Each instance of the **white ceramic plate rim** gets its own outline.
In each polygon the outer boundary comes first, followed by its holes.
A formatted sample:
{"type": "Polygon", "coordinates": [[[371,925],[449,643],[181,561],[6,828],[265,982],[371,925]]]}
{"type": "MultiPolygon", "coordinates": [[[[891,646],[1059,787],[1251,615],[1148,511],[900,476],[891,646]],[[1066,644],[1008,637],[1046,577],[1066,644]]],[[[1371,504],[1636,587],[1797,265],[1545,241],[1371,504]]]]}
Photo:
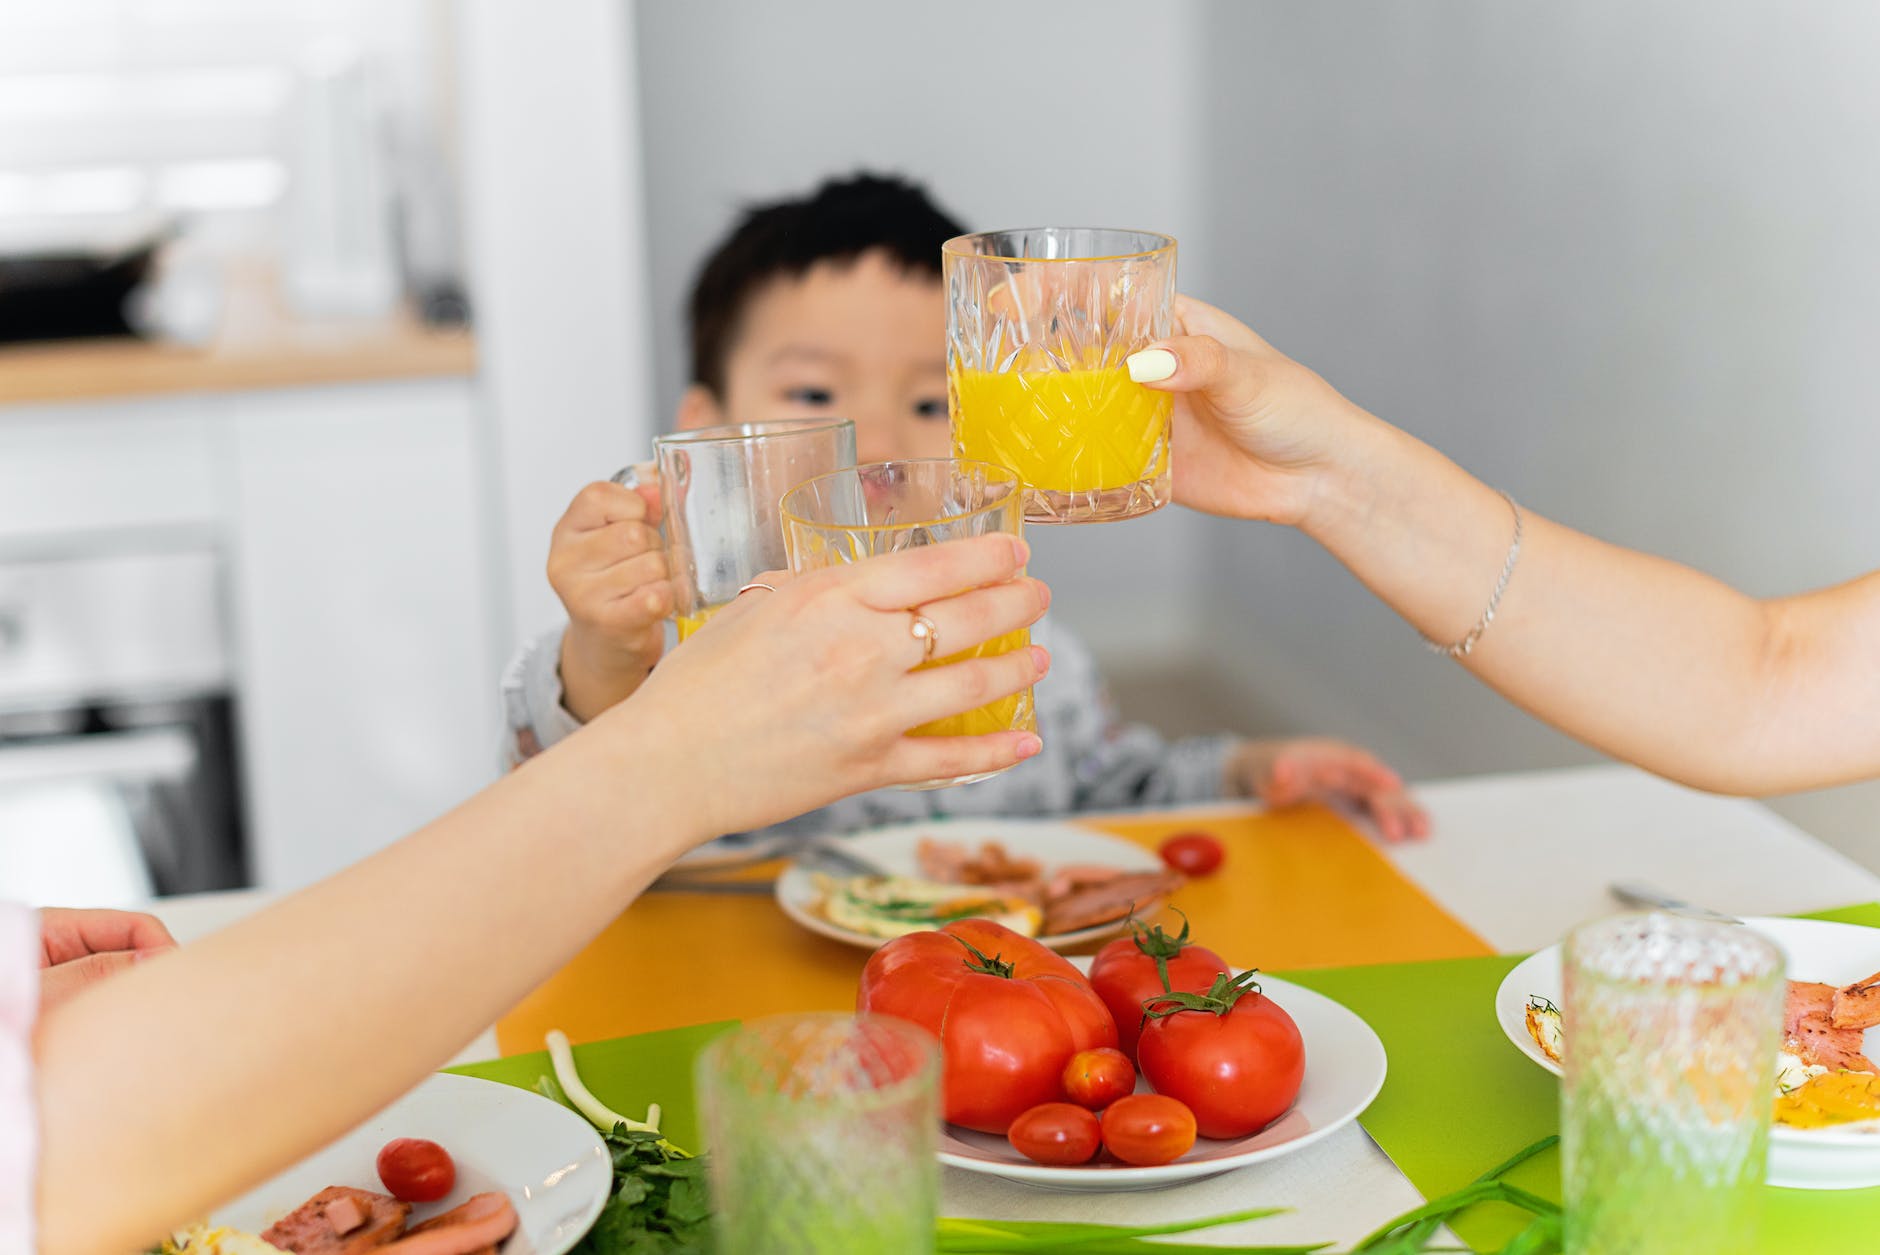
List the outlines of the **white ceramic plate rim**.
{"type": "MultiPolygon", "coordinates": [[[[1322,1122],[1286,1140],[1235,1154],[1147,1167],[1097,1165],[1058,1167],[947,1150],[940,1151],[941,1162],[967,1171],[999,1176],[1033,1185],[1093,1190],[1138,1188],[1209,1177],[1301,1151],[1351,1123],[1376,1099],[1387,1077],[1387,1057],[1380,1037],[1358,1014],[1325,995],[1282,979],[1261,975],[1261,987],[1299,1023],[1306,1050],[1306,1080],[1295,1108],[1274,1125],[1318,1102],[1333,1109],[1321,1115],[1322,1122]],[[1342,1076],[1325,1079],[1323,1063],[1315,1078],[1314,1057],[1324,1058],[1331,1050],[1326,1041],[1335,1035],[1345,1049],[1362,1055],[1363,1076],[1354,1080],[1350,1066],[1342,1076]],[[1315,1092],[1315,1081],[1327,1090],[1323,1098],[1315,1092]]],[[[1087,972],[1090,959],[1080,956],[1070,960],[1087,972]]],[[[1243,1140],[1258,1141],[1262,1133],[1243,1140]]]]}
{"type": "Polygon", "coordinates": [[[528,1090],[469,1076],[439,1072],[331,1144],[236,1201],[213,1212],[215,1222],[258,1233],[326,1186],[343,1185],[382,1192],[376,1173],[376,1154],[386,1141],[399,1136],[427,1137],[443,1145],[459,1166],[458,1186],[441,1203],[421,1205],[414,1217],[427,1217],[460,1204],[477,1191],[502,1188],[518,1211],[518,1231],[501,1247],[502,1255],[564,1255],[590,1230],[610,1194],[613,1162],[597,1132],[578,1114],[528,1090]]]}
{"type": "MultiPolygon", "coordinates": [[[[887,869],[917,876],[913,852],[922,836],[974,844],[988,840],[1000,841],[1014,856],[1038,858],[1050,865],[1070,863],[1110,864],[1129,871],[1160,871],[1163,865],[1154,854],[1120,837],[1073,824],[1051,821],[957,818],[891,825],[839,838],[840,846],[887,869]]],[[[819,916],[811,907],[818,897],[810,873],[792,863],[776,881],[775,897],[782,910],[799,925],[821,935],[860,948],[879,949],[887,940],[844,929],[819,916]]],[[[1122,919],[1095,927],[1036,938],[1052,949],[1067,949],[1122,932],[1126,925],[1122,919]]]]}
{"type": "MultiPolygon", "coordinates": [[[[1791,961],[1790,979],[1825,979],[1842,985],[1880,970],[1880,929],[1837,922],[1749,916],[1742,923],[1773,939],[1791,961]],[[1846,947],[1846,956],[1825,962],[1815,956],[1834,949],[1838,943],[1846,947]]],[[[1556,944],[1529,956],[1508,973],[1496,991],[1495,1004],[1497,1020],[1507,1038],[1530,1059],[1558,1077],[1563,1073],[1560,1065],[1547,1057],[1525,1028],[1525,1010],[1529,996],[1538,994],[1559,1004],[1562,985],[1560,946],[1556,944]]],[[[1791,1143],[1813,1147],[1835,1145],[1872,1151],[1880,1150],[1880,1134],[1842,1129],[1801,1129],[1775,1124],[1771,1130],[1771,1143],[1791,1143]]],[[[1879,1030],[1868,1030],[1869,1049],[1880,1049],[1879,1030]]]]}

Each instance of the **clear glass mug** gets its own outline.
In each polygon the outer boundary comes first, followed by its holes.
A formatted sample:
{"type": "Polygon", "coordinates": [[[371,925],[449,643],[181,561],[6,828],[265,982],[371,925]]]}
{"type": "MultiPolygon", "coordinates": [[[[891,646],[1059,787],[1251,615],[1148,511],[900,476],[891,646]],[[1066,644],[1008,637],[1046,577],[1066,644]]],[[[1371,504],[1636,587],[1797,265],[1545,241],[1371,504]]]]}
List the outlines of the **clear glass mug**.
{"type": "MultiPolygon", "coordinates": [[[[788,488],[810,478],[856,464],[856,435],[853,423],[845,419],[778,420],[701,428],[655,438],[652,480],[659,485],[663,506],[661,530],[673,581],[678,637],[682,642],[760,573],[789,567],[778,507],[788,488]]],[[[640,468],[628,467],[613,476],[613,481],[635,489],[644,482],[640,468]]]]}
{"type": "MultiPolygon", "coordinates": [[[[1024,484],[1012,469],[985,463],[950,459],[928,459],[865,464],[825,475],[796,487],[783,498],[781,509],[791,570],[803,573],[917,546],[999,532],[1021,536],[1024,484]]],[[[908,735],[967,736],[1006,730],[1036,730],[1036,715],[1031,688],[974,710],[918,726],[908,735]]],[[[1030,646],[1029,629],[1021,629],[963,651],[940,655],[924,666],[936,666],[966,658],[998,655],[1030,646]]],[[[934,780],[901,787],[918,790],[973,782],[997,773],[934,780]]],[[[936,641],[937,653],[945,649],[945,641],[936,641]]]]}
{"type": "Polygon", "coordinates": [[[1170,501],[1169,435],[1173,398],[1131,381],[1124,361],[1130,354],[1171,333],[1177,243],[1165,234],[1101,228],[1027,228],[959,236],[943,245],[943,270],[949,307],[947,350],[949,405],[955,456],[1012,466],[1028,484],[1025,518],[1033,523],[1083,523],[1124,519],[1156,510],[1170,501]]]}
{"type": "Polygon", "coordinates": [[[1757,1250],[1755,1231],[1762,1197],[1785,989],[1783,955],[1769,940],[1745,927],[1667,914],[1620,915],[1582,926],[1569,936],[1563,952],[1563,1033],[1562,1142],[1566,1251],[1573,1255],[1733,1255],[1757,1250]]]}
{"type": "Polygon", "coordinates": [[[818,1013],[755,1019],[706,1046],[695,1067],[718,1251],[723,1255],[923,1255],[934,1250],[937,1220],[941,1061],[938,1042],[911,1022],[885,1016],[818,1013]]]}

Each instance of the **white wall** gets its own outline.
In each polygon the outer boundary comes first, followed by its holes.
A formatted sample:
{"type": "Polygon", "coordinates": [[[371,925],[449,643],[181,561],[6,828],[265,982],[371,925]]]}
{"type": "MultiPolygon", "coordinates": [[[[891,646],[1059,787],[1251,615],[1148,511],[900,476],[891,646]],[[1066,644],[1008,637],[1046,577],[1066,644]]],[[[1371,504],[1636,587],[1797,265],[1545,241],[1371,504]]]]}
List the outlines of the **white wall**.
{"type": "MultiPolygon", "coordinates": [[[[1592,0],[1564,6],[1449,1],[1404,5],[1210,5],[1205,67],[1204,199],[1218,266],[1185,286],[1232,308],[1362,402],[1441,447],[1533,508],[1620,542],[1679,557],[1759,594],[1848,579],[1880,563],[1880,393],[1871,370],[1880,329],[1880,9],[1850,1],[1795,6],[1755,0],[1637,4],[1592,0]]],[[[1454,772],[1568,761],[1586,755],[1427,654],[1341,570],[1295,535],[1210,526],[1211,617],[1253,644],[1240,675],[1301,720],[1367,736],[1418,772],[1454,772]]],[[[1805,802],[1797,815],[1880,854],[1880,789],[1805,802]]]]}
{"type": "MultiPolygon", "coordinates": [[[[1201,31],[1193,1],[1152,7],[1116,0],[1070,4],[977,0],[940,6],[832,0],[760,5],[721,0],[641,4],[636,7],[659,404],[668,415],[685,383],[683,301],[701,257],[746,203],[807,190],[824,177],[865,165],[922,179],[952,214],[981,228],[1050,222],[1133,226],[1165,231],[1182,239],[1182,271],[1207,264],[1189,237],[1201,222],[1191,180],[1193,40],[1201,31]]],[[[1122,528],[1032,529],[1036,570],[1052,578],[1059,610],[1110,657],[1185,649],[1193,634],[1184,606],[1199,564],[1194,520],[1166,510],[1161,517],[1122,528]]]]}
{"type": "Polygon", "coordinates": [[[460,6],[465,184],[470,270],[491,471],[490,502],[506,608],[498,640],[504,651],[564,616],[544,575],[551,528],[582,485],[615,472],[651,439],[646,259],[632,23],[615,0],[571,0],[551,5],[521,5],[502,0],[478,0],[460,6]]]}

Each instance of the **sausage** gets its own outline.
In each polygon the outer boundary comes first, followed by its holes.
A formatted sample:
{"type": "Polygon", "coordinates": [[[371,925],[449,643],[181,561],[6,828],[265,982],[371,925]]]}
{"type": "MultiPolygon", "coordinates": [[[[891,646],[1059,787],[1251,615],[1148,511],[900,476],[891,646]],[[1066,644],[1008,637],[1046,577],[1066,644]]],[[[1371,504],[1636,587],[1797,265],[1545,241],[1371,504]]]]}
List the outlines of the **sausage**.
{"type": "Polygon", "coordinates": [[[405,1236],[381,1248],[385,1255],[477,1255],[507,1238],[518,1225],[518,1216],[508,1197],[500,1192],[487,1192],[473,1197],[458,1207],[413,1227],[405,1236]]]}

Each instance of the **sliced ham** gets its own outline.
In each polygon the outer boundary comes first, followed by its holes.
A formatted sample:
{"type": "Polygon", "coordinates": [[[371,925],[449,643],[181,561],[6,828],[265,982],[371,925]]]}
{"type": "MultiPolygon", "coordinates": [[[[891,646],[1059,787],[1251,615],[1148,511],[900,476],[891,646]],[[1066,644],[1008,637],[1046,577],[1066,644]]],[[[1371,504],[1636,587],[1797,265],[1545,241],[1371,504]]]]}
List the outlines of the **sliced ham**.
{"type": "Polygon", "coordinates": [[[1145,909],[1180,885],[1181,877],[1169,872],[1137,872],[1116,876],[1102,883],[1074,890],[1065,896],[1046,899],[1043,933],[1052,935],[1075,931],[1122,919],[1131,914],[1145,909]]]}
{"type": "Polygon", "coordinates": [[[508,1197],[499,1191],[476,1195],[458,1207],[415,1226],[403,1237],[382,1248],[386,1255],[482,1255],[507,1238],[517,1228],[518,1216],[508,1197]]]}
{"type": "Polygon", "coordinates": [[[1864,1029],[1880,1024],[1880,972],[1867,978],[1836,990],[1832,1000],[1830,1022],[1835,1028],[1864,1029]]]}
{"type": "Polygon", "coordinates": [[[412,1207],[387,1195],[335,1185],[322,1191],[260,1235],[263,1241],[294,1255],[354,1255],[379,1250],[400,1237],[412,1207]]]}
{"type": "Polygon", "coordinates": [[[1834,986],[1823,983],[1789,981],[1787,987],[1784,1028],[1784,1049],[1800,1058],[1805,1064],[1823,1066],[1833,1071],[1880,1072],[1862,1053],[1864,1032],[1860,1028],[1836,1027],[1832,1021],[1832,1011],[1837,991],[1834,986]]]}

